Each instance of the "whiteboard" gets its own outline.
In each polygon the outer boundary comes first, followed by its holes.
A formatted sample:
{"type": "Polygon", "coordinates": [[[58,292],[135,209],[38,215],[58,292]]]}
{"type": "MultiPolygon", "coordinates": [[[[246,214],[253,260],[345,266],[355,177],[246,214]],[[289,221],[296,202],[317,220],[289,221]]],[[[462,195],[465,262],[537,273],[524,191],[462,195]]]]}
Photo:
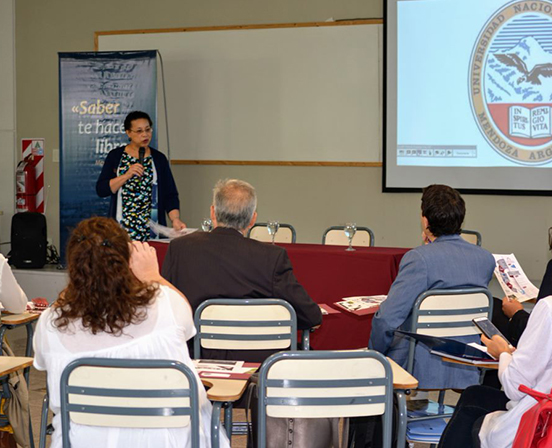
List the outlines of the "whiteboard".
{"type": "MultiPolygon", "coordinates": [[[[96,33],[97,47],[100,51],[158,49],[163,60],[167,101],[171,159],[188,161],[330,162],[380,162],[382,142],[382,75],[382,24],[353,23],[346,25],[308,24],[313,26],[235,29],[215,29],[211,28],[169,32],[147,31],[96,33]]],[[[159,140],[163,145],[163,133],[160,121],[159,140]]]]}

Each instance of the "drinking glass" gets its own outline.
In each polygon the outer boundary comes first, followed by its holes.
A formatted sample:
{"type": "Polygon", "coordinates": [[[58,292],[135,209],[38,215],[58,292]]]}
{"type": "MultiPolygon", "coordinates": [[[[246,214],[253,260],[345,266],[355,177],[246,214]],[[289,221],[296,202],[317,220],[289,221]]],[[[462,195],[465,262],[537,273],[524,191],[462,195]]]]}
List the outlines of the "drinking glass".
{"type": "Polygon", "coordinates": [[[267,228],[268,232],[272,239],[272,244],[275,244],[275,236],[279,229],[279,222],[277,221],[269,221],[267,224],[267,228]]]}
{"type": "Polygon", "coordinates": [[[346,251],[355,251],[355,250],[352,246],[352,241],[356,232],[356,223],[347,223],[344,228],[344,232],[349,241],[349,245],[346,251]]]}
{"type": "Polygon", "coordinates": [[[210,232],[213,228],[212,220],[208,218],[202,221],[201,227],[204,232],[210,232]]]}

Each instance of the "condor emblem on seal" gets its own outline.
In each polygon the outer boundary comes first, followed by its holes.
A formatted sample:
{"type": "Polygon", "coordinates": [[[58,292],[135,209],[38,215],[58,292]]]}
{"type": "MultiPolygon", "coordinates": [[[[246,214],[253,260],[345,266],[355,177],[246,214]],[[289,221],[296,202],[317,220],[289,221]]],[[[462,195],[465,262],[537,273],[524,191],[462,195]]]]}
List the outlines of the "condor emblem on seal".
{"type": "Polygon", "coordinates": [[[512,161],[524,165],[541,165],[552,161],[552,2],[543,0],[535,1],[524,0],[511,2],[495,13],[487,22],[480,33],[474,46],[470,62],[470,98],[474,117],[484,137],[499,154],[512,161]]]}

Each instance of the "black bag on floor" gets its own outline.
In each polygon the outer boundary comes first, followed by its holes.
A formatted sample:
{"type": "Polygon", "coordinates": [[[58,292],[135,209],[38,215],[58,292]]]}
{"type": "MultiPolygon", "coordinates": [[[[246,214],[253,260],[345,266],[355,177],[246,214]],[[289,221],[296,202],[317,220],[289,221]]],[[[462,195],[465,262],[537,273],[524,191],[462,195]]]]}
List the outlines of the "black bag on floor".
{"type": "Polygon", "coordinates": [[[41,268],[46,264],[47,244],[47,234],[46,219],[43,214],[35,212],[25,212],[15,214],[12,219],[11,234],[11,250],[8,261],[12,265],[18,268],[41,268]]]}

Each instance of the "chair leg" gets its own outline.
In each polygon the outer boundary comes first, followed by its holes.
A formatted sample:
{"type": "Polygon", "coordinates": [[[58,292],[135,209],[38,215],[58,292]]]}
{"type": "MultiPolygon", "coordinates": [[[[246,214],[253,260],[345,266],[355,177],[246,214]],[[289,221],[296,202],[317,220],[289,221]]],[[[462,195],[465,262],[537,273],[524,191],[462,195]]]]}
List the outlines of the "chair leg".
{"type": "Polygon", "coordinates": [[[48,394],[45,394],[43,400],[41,418],[40,434],[39,443],[39,448],[46,448],[46,437],[47,427],[48,423],[47,422],[49,402],[49,398],[48,394]]]}
{"type": "Polygon", "coordinates": [[[213,411],[211,421],[211,442],[212,448],[219,448],[220,444],[219,436],[220,432],[220,416],[222,404],[221,402],[213,402],[213,411]]]}
{"type": "MultiPolygon", "coordinates": [[[[34,332],[33,323],[31,322],[27,324],[26,323],[27,337],[25,355],[27,357],[32,357],[32,350],[33,334],[34,332]]],[[[30,367],[28,367],[24,369],[24,375],[28,388],[30,385],[30,367]]]]}
{"type": "Polygon", "coordinates": [[[397,397],[398,415],[397,434],[397,445],[400,446],[400,443],[406,441],[407,419],[406,397],[405,394],[407,391],[400,389],[396,389],[395,393],[397,397]]]}
{"type": "Polygon", "coordinates": [[[444,402],[446,390],[441,390],[439,391],[438,402],[438,407],[439,413],[444,413],[444,402]]]}
{"type": "Polygon", "coordinates": [[[30,413],[30,408],[29,411],[29,438],[30,448],[35,448],[33,433],[32,426],[32,421],[30,413]]]}
{"type": "Polygon", "coordinates": [[[223,404],[225,408],[224,415],[224,425],[228,436],[230,440],[231,439],[232,433],[232,415],[233,407],[232,402],[227,402],[223,404]]]}

